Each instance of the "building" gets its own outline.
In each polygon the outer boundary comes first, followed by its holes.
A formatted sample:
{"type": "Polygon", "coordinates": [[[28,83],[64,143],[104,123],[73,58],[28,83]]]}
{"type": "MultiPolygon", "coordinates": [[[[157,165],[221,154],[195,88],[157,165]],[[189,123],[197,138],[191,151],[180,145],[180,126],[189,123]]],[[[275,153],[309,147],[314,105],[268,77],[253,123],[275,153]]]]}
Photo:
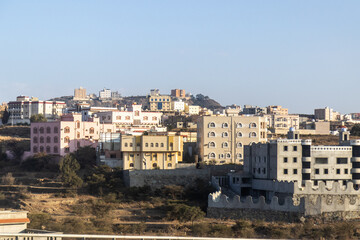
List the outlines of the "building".
{"type": "Polygon", "coordinates": [[[274,105],[272,106],[268,106],[267,109],[267,114],[274,114],[278,115],[276,114],[283,115],[288,115],[288,109],[286,108],[281,108],[283,107],[278,105],[274,106],[274,105]]]}
{"type": "Polygon", "coordinates": [[[104,88],[103,90],[99,91],[99,99],[111,99],[111,90],[109,89],[104,88]]]}
{"type": "Polygon", "coordinates": [[[262,108],[257,106],[245,105],[244,104],[243,110],[243,114],[248,115],[258,115],[267,114],[267,108],[262,108]]]}
{"type": "Polygon", "coordinates": [[[334,121],[341,121],[343,117],[340,113],[335,111],[332,109],[328,107],[324,107],[326,108],[315,109],[314,111],[314,115],[316,120],[334,121]]]}
{"type": "Polygon", "coordinates": [[[151,111],[160,111],[165,112],[172,111],[172,101],[171,96],[165,95],[158,95],[152,96],[152,94],[149,98],[149,106],[151,111]]]}
{"type": "Polygon", "coordinates": [[[101,144],[102,157],[101,155],[101,161],[113,167],[119,167],[125,170],[136,170],[165,169],[174,169],[177,163],[182,161],[183,149],[183,136],[166,134],[152,134],[137,136],[125,134],[114,134],[106,133],[102,135],[103,141],[101,144]]]}
{"type": "Polygon", "coordinates": [[[72,99],[77,100],[86,100],[87,98],[86,89],[81,87],[77,89],[74,89],[74,98],[72,99]]]}
{"type": "Polygon", "coordinates": [[[200,113],[201,107],[196,105],[192,105],[188,106],[188,114],[191,115],[199,115],[200,113]]]}
{"type": "Polygon", "coordinates": [[[186,94],[185,90],[181,89],[175,89],[171,90],[171,95],[172,97],[181,98],[185,98],[186,96],[186,94]]]}
{"type": "Polygon", "coordinates": [[[173,101],[172,104],[172,109],[177,112],[184,112],[185,110],[185,102],[184,102],[180,100],[176,101],[173,101]]]}
{"type": "Polygon", "coordinates": [[[114,91],[116,92],[111,92],[111,99],[113,100],[117,100],[121,98],[121,94],[119,93],[117,92],[119,91],[114,91]]]}
{"type": "Polygon", "coordinates": [[[221,164],[232,163],[243,164],[243,147],[253,143],[266,142],[267,136],[266,118],[258,116],[238,116],[202,116],[197,123],[198,139],[199,156],[201,160],[207,163],[212,163],[221,164]]]}
{"type": "Polygon", "coordinates": [[[87,121],[82,121],[82,115],[74,113],[76,114],[68,114],[61,116],[61,119],[53,122],[47,122],[31,123],[31,147],[30,151],[31,155],[41,152],[44,152],[48,154],[64,156],[65,155],[76,150],[81,147],[88,146],[97,147],[98,140],[101,132],[114,132],[116,128],[111,124],[100,124],[98,118],[92,118],[87,121]]]}
{"type": "Polygon", "coordinates": [[[279,134],[286,134],[289,128],[292,127],[296,129],[299,129],[299,115],[282,114],[278,113],[275,113],[271,114],[264,115],[266,116],[268,121],[267,123],[267,127],[272,129],[274,133],[279,134]]]}
{"type": "Polygon", "coordinates": [[[0,211],[0,233],[20,233],[25,232],[27,228],[27,224],[31,222],[27,216],[27,211],[22,211],[8,210],[6,211],[0,211]]]}
{"type": "Polygon", "coordinates": [[[26,96],[18,96],[16,101],[12,101],[8,103],[8,109],[10,116],[8,122],[13,124],[24,123],[29,124],[31,116],[41,114],[49,120],[53,120],[57,118],[63,114],[63,110],[66,106],[65,102],[59,101],[41,101],[36,98],[30,98],[26,96]]]}
{"type": "Polygon", "coordinates": [[[150,96],[159,96],[160,94],[160,90],[158,89],[151,89],[150,92],[150,96]]]}

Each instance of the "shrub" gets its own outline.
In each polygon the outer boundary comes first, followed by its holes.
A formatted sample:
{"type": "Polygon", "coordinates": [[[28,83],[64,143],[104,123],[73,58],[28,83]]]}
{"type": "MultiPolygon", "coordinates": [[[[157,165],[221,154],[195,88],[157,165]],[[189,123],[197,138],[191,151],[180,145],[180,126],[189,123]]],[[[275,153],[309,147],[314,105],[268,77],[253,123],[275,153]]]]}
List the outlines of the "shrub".
{"type": "Polygon", "coordinates": [[[230,237],[232,236],[232,232],[231,227],[228,226],[223,224],[215,224],[210,226],[210,235],[214,237],[230,237]]]}
{"type": "Polygon", "coordinates": [[[10,173],[5,174],[7,175],[2,176],[1,181],[2,184],[5,185],[14,185],[15,181],[15,179],[12,174],[13,173],[8,172],[10,173]]]}
{"type": "Polygon", "coordinates": [[[201,224],[193,224],[191,228],[191,230],[193,235],[199,237],[203,237],[208,236],[210,229],[209,225],[204,223],[199,223],[201,224]]]}
{"type": "Polygon", "coordinates": [[[189,206],[184,204],[173,204],[175,205],[170,205],[170,209],[167,214],[167,218],[170,220],[177,220],[181,222],[186,222],[190,221],[193,223],[194,221],[202,219],[205,215],[205,213],[198,207],[189,206]]]}
{"type": "Polygon", "coordinates": [[[60,165],[61,179],[65,186],[73,188],[77,188],[81,186],[82,186],[83,182],[82,180],[76,173],[80,168],[79,164],[73,156],[68,154],[69,155],[67,155],[61,159],[60,165]]]}
{"type": "Polygon", "coordinates": [[[29,215],[28,213],[29,220],[30,218],[29,228],[34,229],[47,229],[48,226],[51,221],[52,220],[50,215],[46,213],[30,213],[29,215]]]}

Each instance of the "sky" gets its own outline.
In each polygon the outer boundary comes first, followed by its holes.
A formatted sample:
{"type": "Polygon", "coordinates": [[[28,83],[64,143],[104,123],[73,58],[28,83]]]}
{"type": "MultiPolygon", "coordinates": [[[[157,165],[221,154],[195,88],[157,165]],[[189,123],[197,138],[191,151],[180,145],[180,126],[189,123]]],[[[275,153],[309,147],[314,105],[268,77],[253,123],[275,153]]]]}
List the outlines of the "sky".
{"type": "Polygon", "coordinates": [[[73,95],[74,88],[83,87],[90,93],[96,93],[104,87],[120,92],[124,96],[149,94],[150,89],[157,88],[164,94],[169,94],[171,89],[179,88],[195,94],[201,93],[214,99],[223,105],[235,104],[240,105],[248,104],[261,106],[278,105],[289,108],[289,113],[313,113],[314,108],[330,107],[342,113],[360,112],[359,100],[360,76],[360,1],[306,0],[283,1],[271,0],[226,1],[198,0],[139,0],[135,1],[85,0],[70,1],[46,0],[0,0],[0,102],[15,100],[18,95],[34,96],[44,100],[54,97],[73,95]]]}

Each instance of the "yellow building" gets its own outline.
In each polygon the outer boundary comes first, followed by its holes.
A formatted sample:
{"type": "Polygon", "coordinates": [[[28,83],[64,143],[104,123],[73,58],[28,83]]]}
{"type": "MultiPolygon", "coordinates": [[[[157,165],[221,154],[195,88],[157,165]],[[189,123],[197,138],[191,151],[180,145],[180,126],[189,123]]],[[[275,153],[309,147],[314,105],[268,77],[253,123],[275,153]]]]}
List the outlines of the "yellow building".
{"type": "Polygon", "coordinates": [[[177,163],[182,161],[183,149],[183,136],[155,135],[145,135],[139,136],[125,135],[121,135],[121,153],[123,161],[123,170],[132,169],[144,170],[151,169],[174,169],[177,163]]]}
{"type": "Polygon", "coordinates": [[[171,96],[165,95],[157,95],[153,96],[150,96],[149,99],[149,106],[151,111],[171,111],[172,109],[172,103],[171,96]]]}

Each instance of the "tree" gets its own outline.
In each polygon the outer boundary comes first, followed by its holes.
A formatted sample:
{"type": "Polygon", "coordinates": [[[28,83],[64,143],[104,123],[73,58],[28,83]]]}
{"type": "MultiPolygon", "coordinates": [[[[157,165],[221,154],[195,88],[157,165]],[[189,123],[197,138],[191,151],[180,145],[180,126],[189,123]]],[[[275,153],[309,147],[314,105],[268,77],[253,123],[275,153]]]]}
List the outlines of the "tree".
{"type": "Polygon", "coordinates": [[[43,114],[37,114],[30,117],[30,122],[47,122],[47,120],[44,116],[43,114]]]}
{"type": "Polygon", "coordinates": [[[351,128],[350,133],[351,135],[356,136],[360,136],[360,124],[356,124],[351,128]]]}
{"type": "Polygon", "coordinates": [[[90,167],[92,168],[92,167],[96,166],[96,161],[97,155],[96,157],[96,152],[95,148],[89,146],[86,146],[78,148],[78,150],[73,153],[74,158],[77,160],[80,165],[80,166],[82,169],[90,167]]]}
{"type": "Polygon", "coordinates": [[[172,205],[170,210],[167,214],[167,217],[171,220],[177,220],[181,222],[186,222],[190,221],[193,223],[194,221],[202,219],[205,215],[205,213],[198,207],[189,206],[184,204],[174,204],[176,205],[172,205]]]}
{"type": "Polygon", "coordinates": [[[7,124],[10,116],[10,114],[7,110],[6,108],[4,112],[3,111],[2,122],[3,124],[7,124]]]}
{"type": "Polygon", "coordinates": [[[73,188],[77,188],[82,186],[83,182],[81,178],[78,176],[76,172],[80,169],[80,165],[74,157],[74,156],[69,154],[67,155],[61,159],[59,167],[60,169],[62,182],[63,182],[65,186],[73,188]]]}

